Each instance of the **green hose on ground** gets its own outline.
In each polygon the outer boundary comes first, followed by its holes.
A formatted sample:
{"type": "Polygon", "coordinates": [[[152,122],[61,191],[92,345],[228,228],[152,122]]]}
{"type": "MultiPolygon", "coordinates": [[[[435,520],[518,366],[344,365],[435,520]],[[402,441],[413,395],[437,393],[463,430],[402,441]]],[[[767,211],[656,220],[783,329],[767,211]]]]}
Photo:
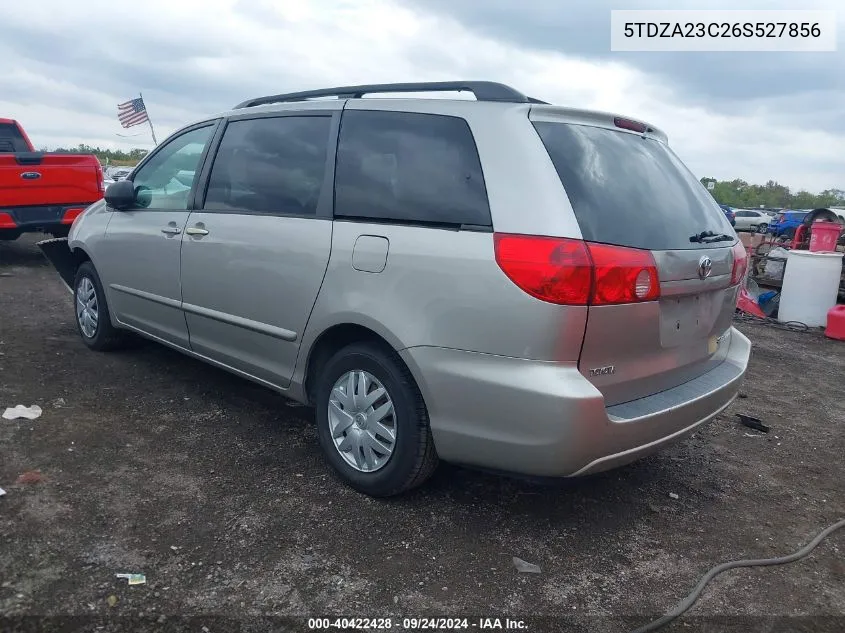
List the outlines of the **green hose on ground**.
{"type": "Polygon", "coordinates": [[[723,563],[712,568],[704,575],[691,593],[685,598],[671,611],[665,615],[637,629],[631,633],[646,633],[659,629],[673,621],[691,608],[709,582],[718,575],[731,569],[746,567],[758,567],[780,565],[794,562],[807,556],[828,536],[837,530],[845,526],[845,518],[821,531],[811,542],[793,554],[777,558],[736,560],[723,563]]]}

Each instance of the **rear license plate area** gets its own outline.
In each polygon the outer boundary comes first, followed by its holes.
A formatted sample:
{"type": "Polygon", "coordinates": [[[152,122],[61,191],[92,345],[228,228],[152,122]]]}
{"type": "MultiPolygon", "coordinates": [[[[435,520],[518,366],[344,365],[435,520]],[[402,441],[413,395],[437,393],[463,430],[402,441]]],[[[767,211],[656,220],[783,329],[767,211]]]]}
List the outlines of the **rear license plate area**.
{"type": "Polygon", "coordinates": [[[718,293],[709,292],[681,297],[673,297],[660,300],[660,330],[661,346],[666,347],[673,347],[691,344],[698,341],[707,346],[707,338],[713,329],[721,307],[721,301],[716,301],[718,293]]]}
{"type": "Polygon", "coordinates": [[[60,221],[61,218],[62,206],[34,206],[32,207],[21,207],[13,209],[13,214],[17,222],[22,225],[43,223],[50,224],[60,221]]]}

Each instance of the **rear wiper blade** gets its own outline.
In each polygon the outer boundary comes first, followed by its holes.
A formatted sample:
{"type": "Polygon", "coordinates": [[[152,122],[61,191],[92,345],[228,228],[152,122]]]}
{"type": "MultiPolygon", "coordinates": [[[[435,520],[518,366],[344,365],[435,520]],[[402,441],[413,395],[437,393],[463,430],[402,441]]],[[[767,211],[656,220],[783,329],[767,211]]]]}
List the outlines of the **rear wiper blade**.
{"type": "Polygon", "coordinates": [[[724,234],[718,234],[711,231],[705,231],[689,237],[689,241],[692,243],[709,243],[725,241],[734,241],[735,236],[724,234]]]}
{"type": "Polygon", "coordinates": [[[713,231],[704,231],[697,234],[695,234],[689,237],[689,240],[691,243],[702,242],[703,239],[716,235],[713,231]]]}
{"type": "Polygon", "coordinates": [[[701,241],[704,243],[711,243],[729,241],[733,242],[736,238],[733,236],[725,234],[720,234],[705,238],[701,241]]]}

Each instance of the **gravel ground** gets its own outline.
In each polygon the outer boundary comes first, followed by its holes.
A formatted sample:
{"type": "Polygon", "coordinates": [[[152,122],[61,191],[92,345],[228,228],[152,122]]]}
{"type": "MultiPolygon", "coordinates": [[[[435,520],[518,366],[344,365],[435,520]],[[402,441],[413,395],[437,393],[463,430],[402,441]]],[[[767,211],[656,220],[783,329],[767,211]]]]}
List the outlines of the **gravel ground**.
{"type": "MultiPolygon", "coordinates": [[[[397,629],[405,616],[467,616],[472,629],[481,617],[526,619],[528,630],[624,631],[662,613],[688,593],[707,568],[727,559],[783,555],[799,548],[824,527],[845,516],[843,456],[845,345],[820,336],[740,324],[755,346],[743,397],[697,435],[631,467],[588,478],[543,485],[442,465],[428,485],[399,499],[374,500],[353,492],[333,478],[319,453],[312,411],[267,390],[148,342],[122,353],[98,354],[85,349],[74,327],[70,297],[29,236],[0,246],[0,407],[37,404],[45,410],[37,421],[0,421],[0,535],[0,630],[39,630],[56,623],[66,630],[120,630],[178,625],[192,631],[307,629],[307,620],[271,619],[283,616],[393,617],[397,629]],[[756,415],[772,427],[763,435],[736,423],[737,412],[756,415]],[[115,573],[146,573],[147,584],[128,587],[115,573]],[[514,555],[541,567],[539,575],[516,572],[514,555]]],[[[727,572],[710,585],[688,615],[665,630],[845,630],[845,529],[829,538],[808,558],[790,566],[727,572]]]]}

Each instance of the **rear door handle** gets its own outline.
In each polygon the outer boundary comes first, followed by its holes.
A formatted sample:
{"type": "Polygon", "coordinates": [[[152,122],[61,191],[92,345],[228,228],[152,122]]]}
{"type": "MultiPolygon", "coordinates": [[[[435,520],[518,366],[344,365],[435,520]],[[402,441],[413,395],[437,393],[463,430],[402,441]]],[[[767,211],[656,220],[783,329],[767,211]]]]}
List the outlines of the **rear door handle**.
{"type": "Polygon", "coordinates": [[[185,230],[185,234],[192,235],[196,235],[201,236],[208,235],[209,231],[205,229],[197,227],[190,227],[185,230]]]}
{"type": "Polygon", "coordinates": [[[174,235],[178,234],[182,231],[179,228],[170,226],[168,226],[161,229],[161,232],[165,234],[174,235]]]}

